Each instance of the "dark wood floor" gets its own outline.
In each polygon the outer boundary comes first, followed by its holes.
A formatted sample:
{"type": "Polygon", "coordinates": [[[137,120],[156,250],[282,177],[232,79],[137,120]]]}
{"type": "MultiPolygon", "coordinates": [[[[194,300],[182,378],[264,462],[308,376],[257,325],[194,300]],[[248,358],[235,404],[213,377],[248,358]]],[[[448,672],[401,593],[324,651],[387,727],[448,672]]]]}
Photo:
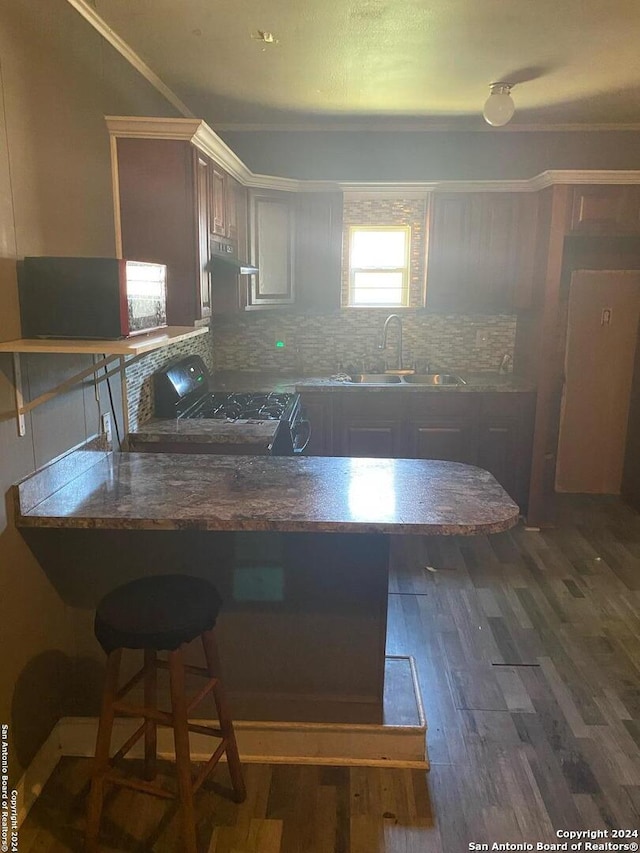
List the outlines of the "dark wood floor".
{"type": "MultiPolygon", "coordinates": [[[[256,765],[247,767],[248,802],[237,807],[210,787],[197,800],[203,849],[209,853],[457,853],[469,850],[469,842],[554,842],[556,829],[637,829],[640,825],[640,516],[613,498],[571,498],[563,505],[559,528],[537,534],[522,528],[487,538],[398,539],[394,542],[388,653],[415,655],[429,724],[430,772],[256,765]]],[[[88,761],[66,759],[60,765],[21,830],[20,853],[81,850],[88,761]]],[[[122,790],[110,799],[104,824],[105,851],[180,851],[177,821],[163,802],[122,790]]],[[[215,777],[224,784],[225,767],[215,777]]]]}

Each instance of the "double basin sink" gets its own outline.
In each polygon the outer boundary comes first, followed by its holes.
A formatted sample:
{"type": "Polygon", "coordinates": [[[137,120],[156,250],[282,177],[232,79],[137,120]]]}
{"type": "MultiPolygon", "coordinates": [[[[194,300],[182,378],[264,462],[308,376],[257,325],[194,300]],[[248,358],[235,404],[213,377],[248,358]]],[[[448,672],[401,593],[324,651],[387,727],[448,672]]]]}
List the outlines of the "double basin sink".
{"type": "Polygon", "coordinates": [[[364,374],[352,375],[351,384],[394,385],[408,384],[413,385],[438,386],[452,386],[465,385],[465,382],[459,375],[435,373],[437,374],[411,374],[401,375],[385,373],[377,374],[370,373],[364,374]]]}

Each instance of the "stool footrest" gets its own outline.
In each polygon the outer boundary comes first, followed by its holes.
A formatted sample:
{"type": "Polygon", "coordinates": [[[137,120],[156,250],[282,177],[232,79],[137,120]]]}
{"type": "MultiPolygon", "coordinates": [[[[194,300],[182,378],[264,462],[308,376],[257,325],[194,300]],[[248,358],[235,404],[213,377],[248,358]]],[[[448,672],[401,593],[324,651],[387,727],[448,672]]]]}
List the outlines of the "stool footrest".
{"type": "Polygon", "coordinates": [[[207,777],[213,770],[219,762],[227,747],[227,740],[225,737],[219,745],[207,763],[198,774],[193,784],[193,793],[195,794],[199,789],[207,777]]]}
{"type": "Polygon", "coordinates": [[[121,775],[114,770],[105,774],[104,779],[108,782],[118,786],[140,791],[166,799],[176,799],[176,794],[168,789],[152,783],[137,779],[132,779],[121,775]]]}
{"type": "Polygon", "coordinates": [[[135,744],[143,735],[146,729],[146,722],[143,722],[141,726],[131,735],[114,755],[111,759],[111,763],[114,763],[125,756],[135,744]]]}
{"type": "Polygon", "coordinates": [[[143,679],[145,673],[146,667],[142,666],[116,693],[116,699],[120,699],[126,695],[131,689],[143,679]]]}
{"type": "MultiPolygon", "coordinates": [[[[209,672],[206,668],[187,664],[184,664],[184,672],[190,674],[208,678],[212,678],[209,672]]],[[[158,659],[155,664],[157,668],[168,670],[169,668],[169,664],[167,660],[158,659]]]]}
{"type": "Polygon", "coordinates": [[[224,735],[221,729],[217,727],[199,725],[199,724],[188,723],[188,729],[192,732],[214,737],[223,738],[224,735]]]}
{"type": "Polygon", "coordinates": [[[207,684],[192,698],[187,703],[187,714],[190,714],[197,705],[218,685],[219,681],[217,678],[210,678],[207,684]]]}
{"type": "Polygon", "coordinates": [[[122,702],[113,702],[113,708],[116,713],[131,717],[141,717],[155,720],[169,726],[173,726],[173,717],[170,713],[143,706],[130,705],[122,702]]]}

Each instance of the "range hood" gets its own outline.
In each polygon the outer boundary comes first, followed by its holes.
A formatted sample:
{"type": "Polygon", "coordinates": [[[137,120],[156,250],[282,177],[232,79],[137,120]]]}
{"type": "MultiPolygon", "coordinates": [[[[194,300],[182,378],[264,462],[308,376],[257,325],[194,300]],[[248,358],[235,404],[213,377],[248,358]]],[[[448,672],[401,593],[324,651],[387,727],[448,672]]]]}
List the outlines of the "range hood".
{"type": "Polygon", "coordinates": [[[241,275],[254,275],[259,272],[258,268],[245,262],[240,261],[236,256],[234,252],[234,248],[231,243],[223,240],[211,240],[210,245],[210,268],[213,272],[216,267],[234,271],[241,275]]]}

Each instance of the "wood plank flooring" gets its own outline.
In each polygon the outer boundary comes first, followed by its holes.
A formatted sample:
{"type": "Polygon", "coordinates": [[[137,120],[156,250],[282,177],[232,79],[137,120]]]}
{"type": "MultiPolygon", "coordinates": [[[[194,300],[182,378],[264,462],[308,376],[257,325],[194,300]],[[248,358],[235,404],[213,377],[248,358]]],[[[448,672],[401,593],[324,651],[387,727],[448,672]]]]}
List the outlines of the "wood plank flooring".
{"type": "MultiPolygon", "coordinates": [[[[557,829],[638,829],[640,825],[640,516],[614,498],[573,497],[563,501],[559,528],[537,534],[520,528],[497,536],[474,538],[397,538],[392,545],[393,570],[389,598],[388,653],[415,655],[429,727],[430,773],[382,769],[247,765],[248,800],[239,807],[223,797],[226,769],[222,767],[197,800],[200,839],[205,853],[460,853],[472,842],[555,842],[557,829]]],[[[20,832],[20,853],[81,851],[89,759],[63,759],[20,832]]],[[[105,851],[180,851],[179,826],[165,803],[133,792],[117,791],[110,797],[103,823],[105,851]]]]}

